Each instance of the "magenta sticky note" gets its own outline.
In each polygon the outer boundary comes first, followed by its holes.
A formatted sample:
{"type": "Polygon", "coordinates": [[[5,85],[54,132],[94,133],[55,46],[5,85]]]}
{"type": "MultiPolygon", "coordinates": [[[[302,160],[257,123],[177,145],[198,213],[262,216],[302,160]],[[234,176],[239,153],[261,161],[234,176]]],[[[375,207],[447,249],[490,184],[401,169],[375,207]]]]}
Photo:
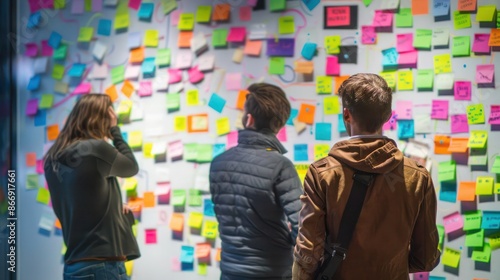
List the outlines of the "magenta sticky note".
{"type": "Polygon", "coordinates": [[[488,122],[489,124],[498,125],[500,124],[500,112],[491,112],[489,117],[488,122]]]}
{"type": "Polygon", "coordinates": [[[448,118],[449,106],[449,102],[446,100],[433,100],[432,103],[431,119],[447,120],[448,118]]]}
{"type": "Polygon", "coordinates": [[[229,90],[239,90],[241,89],[242,75],[241,73],[227,73],[225,79],[226,77],[225,85],[226,83],[226,89],[229,90]]]}
{"type": "Polygon", "coordinates": [[[30,0],[28,1],[30,8],[30,12],[33,13],[41,9],[53,9],[54,7],[53,3],[55,2],[52,0],[30,0]]]}
{"type": "Polygon", "coordinates": [[[204,78],[204,73],[198,70],[198,66],[194,66],[196,67],[193,67],[188,70],[188,74],[190,83],[195,84],[201,82],[204,78]]]}
{"type": "Polygon", "coordinates": [[[494,64],[486,64],[484,65],[477,65],[476,70],[476,83],[479,84],[489,84],[493,83],[494,79],[494,64]]]}
{"type": "Polygon", "coordinates": [[[145,232],[145,243],[148,244],[156,244],[157,242],[157,233],[156,229],[146,229],[145,232]]]}
{"type": "Polygon", "coordinates": [[[169,70],[168,68],[169,80],[169,84],[171,84],[178,83],[182,81],[182,71],[178,69],[170,68],[169,70]]]}
{"type": "Polygon", "coordinates": [[[400,53],[398,56],[398,64],[401,65],[411,65],[412,67],[416,67],[418,59],[418,51],[414,50],[415,51],[404,52],[406,53],[400,53]]]}
{"type": "Polygon", "coordinates": [[[48,40],[42,40],[41,43],[41,55],[44,56],[52,56],[53,52],[53,50],[48,43],[48,40]]]}
{"type": "Polygon", "coordinates": [[[490,34],[483,34],[477,33],[475,34],[474,35],[474,39],[472,47],[472,52],[479,53],[490,53],[491,48],[489,45],[490,34]]]}
{"type": "Polygon", "coordinates": [[[142,97],[149,96],[153,95],[152,94],[152,83],[149,81],[141,81],[139,85],[138,95],[142,97]]]}
{"type": "Polygon", "coordinates": [[[340,75],[340,65],[338,62],[338,57],[336,56],[329,56],[327,57],[326,66],[326,75],[332,76],[336,76],[340,75]]]}
{"type": "Polygon", "coordinates": [[[243,42],[245,41],[246,33],[246,27],[231,27],[228,34],[227,38],[227,42],[243,42]]]}
{"type": "Polygon", "coordinates": [[[391,117],[383,126],[383,130],[396,130],[397,128],[397,124],[396,111],[393,110],[392,113],[391,117]]]}
{"type": "Polygon", "coordinates": [[[392,25],[393,18],[393,14],[388,12],[380,11],[382,10],[376,10],[375,13],[372,24],[372,26],[377,27],[391,27],[392,25]]]}
{"type": "Polygon", "coordinates": [[[443,218],[443,225],[445,229],[445,233],[448,234],[452,232],[454,232],[463,228],[463,219],[459,212],[458,211],[444,217],[443,218]]]}
{"type": "Polygon", "coordinates": [[[286,142],[287,140],[287,136],[286,127],[282,127],[276,136],[278,140],[282,142],[286,142]]]}
{"type": "Polygon", "coordinates": [[[129,0],[129,2],[128,6],[133,9],[136,10],[138,10],[141,4],[141,1],[143,0],[129,0]]]}
{"type": "Polygon", "coordinates": [[[455,115],[451,115],[451,133],[467,133],[469,132],[469,128],[467,116],[466,114],[459,114],[455,115]]]}
{"type": "Polygon", "coordinates": [[[252,17],[252,7],[250,6],[241,6],[239,12],[239,16],[241,21],[250,21],[252,17]]]}
{"type": "Polygon", "coordinates": [[[257,3],[257,0],[247,0],[247,5],[254,7],[257,3]]]}
{"type": "Polygon", "coordinates": [[[471,100],[471,97],[472,85],[471,81],[456,81],[454,87],[454,99],[457,100],[471,100]]]}
{"type": "Polygon", "coordinates": [[[406,52],[413,51],[415,50],[413,46],[413,33],[407,33],[403,34],[397,34],[397,44],[396,48],[398,52],[398,53],[402,53],[406,52]]]}
{"type": "Polygon", "coordinates": [[[417,272],[419,273],[414,273],[413,276],[413,280],[429,280],[429,272],[417,272]]]}
{"type": "Polygon", "coordinates": [[[36,57],[38,54],[38,47],[36,43],[29,43],[25,44],[25,56],[32,57],[36,57]]]}
{"type": "Polygon", "coordinates": [[[92,88],[91,83],[82,83],[76,87],[73,92],[73,94],[86,94],[90,93],[91,89],[92,88]]]}
{"type": "Polygon", "coordinates": [[[71,13],[74,14],[83,14],[84,12],[84,0],[73,0],[72,2],[71,13]]]}
{"type": "Polygon", "coordinates": [[[38,110],[39,99],[35,98],[28,100],[26,108],[26,115],[28,116],[32,116],[36,115],[36,114],[38,110]]]}
{"type": "Polygon", "coordinates": [[[37,160],[36,163],[36,173],[39,174],[44,174],[44,161],[42,160],[37,160]]]}
{"type": "Polygon", "coordinates": [[[232,131],[228,133],[226,139],[227,143],[226,144],[227,149],[237,146],[238,142],[238,131],[232,131]]]}
{"type": "Polygon", "coordinates": [[[405,101],[397,101],[396,104],[396,119],[399,120],[409,120],[413,119],[412,112],[412,108],[413,104],[412,101],[408,101],[404,100],[405,101]]]}
{"type": "Polygon", "coordinates": [[[101,12],[102,8],[102,0],[92,0],[92,12],[101,12]]]}
{"type": "Polygon", "coordinates": [[[376,44],[377,32],[376,34],[375,26],[362,26],[362,44],[376,44]]]}

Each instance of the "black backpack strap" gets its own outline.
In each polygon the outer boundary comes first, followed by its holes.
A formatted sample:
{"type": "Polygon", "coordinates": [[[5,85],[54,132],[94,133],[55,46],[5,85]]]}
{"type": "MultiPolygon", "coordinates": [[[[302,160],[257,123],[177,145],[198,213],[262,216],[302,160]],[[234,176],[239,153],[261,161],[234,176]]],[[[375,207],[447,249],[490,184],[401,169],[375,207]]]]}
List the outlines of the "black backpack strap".
{"type": "Polygon", "coordinates": [[[370,186],[374,178],[375,174],[360,172],[362,171],[355,171],[353,178],[353,184],[341,221],[337,241],[334,245],[328,247],[332,248],[331,255],[328,262],[322,264],[318,273],[316,279],[325,280],[331,279],[333,277],[341,262],[345,259],[347,251],[349,245],[358,219],[362,208],[368,187],[370,186]]]}

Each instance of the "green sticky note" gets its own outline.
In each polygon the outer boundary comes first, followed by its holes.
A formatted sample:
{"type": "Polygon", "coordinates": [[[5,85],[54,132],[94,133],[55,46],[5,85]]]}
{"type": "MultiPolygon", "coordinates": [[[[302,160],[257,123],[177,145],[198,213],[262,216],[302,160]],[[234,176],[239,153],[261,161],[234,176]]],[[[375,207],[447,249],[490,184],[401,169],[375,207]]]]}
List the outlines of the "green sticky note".
{"type": "Polygon", "coordinates": [[[184,156],[183,154],[184,160],[185,160],[189,162],[195,162],[197,158],[198,148],[197,149],[198,144],[196,143],[185,143],[184,146],[184,156]]]}
{"type": "Polygon", "coordinates": [[[188,205],[191,206],[201,206],[202,204],[202,197],[200,191],[201,190],[191,189],[189,191],[189,198],[188,205]]]}
{"type": "Polygon", "coordinates": [[[480,210],[467,212],[464,215],[464,223],[463,230],[465,231],[474,230],[478,230],[481,228],[482,212],[480,210]]]}
{"type": "Polygon", "coordinates": [[[469,166],[486,166],[487,164],[487,159],[488,161],[487,155],[481,155],[471,154],[470,156],[469,154],[469,158],[468,162],[469,166]]]}
{"type": "Polygon", "coordinates": [[[167,112],[174,112],[180,110],[180,104],[181,100],[180,95],[179,93],[169,93],[165,96],[167,96],[167,112]]]}
{"type": "Polygon", "coordinates": [[[92,0],[85,0],[84,3],[84,8],[86,12],[90,12],[92,9],[92,0]]]}
{"type": "Polygon", "coordinates": [[[63,9],[65,7],[66,1],[67,0],[54,0],[54,9],[63,9]]]}
{"type": "Polygon", "coordinates": [[[468,121],[468,124],[484,124],[485,122],[485,118],[483,104],[474,104],[466,106],[466,109],[468,121]]]}
{"type": "Polygon", "coordinates": [[[122,82],[124,81],[125,67],[122,65],[112,68],[111,73],[111,79],[113,84],[117,84],[122,82]]]}
{"type": "Polygon", "coordinates": [[[432,33],[433,33],[431,29],[417,29],[415,38],[413,42],[413,46],[414,48],[425,49],[429,49],[431,48],[432,40],[432,33]]]}
{"type": "Polygon", "coordinates": [[[280,34],[291,34],[295,33],[295,27],[294,20],[294,16],[280,16],[278,22],[278,29],[280,34]]]}
{"type": "Polygon", "coordinates": [[[443,182],[456,181],[456,162],[453,160],[449,161],[440,162],[438,166],[438,180],[439,182],[443,182]]]}
{"type": "Polygon", "coordinates": [[[63,78],[65,69],[64,65],[58,64],[54,64],[53,70],[52,73],[52,78],[56,79],[57,80],[61,80],[63,78]]]}
{"type": "Polygon", "coordinates": [[[158,33],[159,35],[158,30],[147,30],[145,31],[144,40],[144,45],[147,47],[157,47],[158,45],[159,38],[158,33]]]}
{"type": "Polygon", "coordinates": [[[211,144],[198,144],[197,147],[197,155],[196,162],[200,163],[204,163],[209,162],[212,160],[213,156],[213,145],[211,144]]]}
{"type": "Polygon", "coordinates": [[[206,23],[210,22],[210,20],[212,8],[211,6],[198,6],[198,8],[196,12],[196,22],[202,23],[206,23]]]}
{"type": "Polygon", "coordinates": [[[500,156],[495,156],[495,158],[493,162],[493,164],[491,168],[491,171],[489,172],[493,173],[500,174],[500,156]]]}
{"type": "Polygon", "coordinates": [[[367,7],[370,5],[373,0],[363,0],[364,5],[367,7]]]}
{"type": "Polygon", "coordinates": [[[491,248],[492,249],[494,250],[500,248],[500,233],[496,233],[494,234],[489,236],[489,244],[491,248]]]}
{"type": "Polygon", "coordinates": [[[171,50],[168,48],[164,48],[166,49],[158,49],[155,61],[156,65],[161,66],[169,66],[171,62],[171,50]]]}
{"type": "Polygon", "coordinates": [[[207,275],[208,272],[207,268],[207,264],[205,263],[200,263],[199,261],[198,265],[198,269],[197,271],[198,275],[207,275]]]}
{"type": "Polygon", "coordinates": [[[491,22],[494,20],[494,16],[496,11],[496,6],[494,5],[483,5],[478,7],[476,18],[476,21],[483,22],[491,22]]]}
{"type": "Polygon", "coordinates": [[[118,0],[118,4],[116,8],[116,14],[123,14],[127,13],[128,15],[128,8],[129,10],[128,3],[130,1],[122,0],[118,0]]]}
{"type": "Polygon", "coordinates": [[[494,177],[488,176],[478,176],[476,179],[476,195],[492,195],[493,193],[494,181],[494,177]]]}
{"type": "Polygon", "coordinates": [[[325,97],[323,102],[324,114],[327,115],[340,114],[341,110],[340,109],[340,104],[338,96],[327,96],[329,97],[325,97]]]}
{"type": "Polygon", "coordinates": [[[52,94],[42,94],[39,103],[39,109],[48,109],[52,107],[54,99],[54,95],[52,94]]]}
{"type": "Polygon", "coordinates": [[[324,41],[325,48],[327,53],[330,54],[338,54],[340,53],[341,37],[342,36],[336,35],[332,35],[330,36],[325,36],[324,41]]]}
{"type": "Polygon", "coordinates": [[[470,36],[454,36],[452,40],[452,53],[453,57],[457,57],[470,56],[470,36]]]}
{"type": "Polygon", "coordinates": [[[448,247],[444,247],[444,252],[442,256],[442,264],[447,266],[455,268],[458,267],[460,260],[461,255],[461,251],[460,250],[456,250],[448,247]]]}
{"type": "Polygon", "coordinates": [[[333,77],[329,76],[317,76],[316,81],[316,92],[319,94],[331,94],[333,90],[332,87],[333,81],[333,77]]]}
{"type": "Polygon", "coordinates": [[[175,0],[162,0],[163,12],[165,15],[169,14],[169,13],[177,8],[177,1],[175,0]]]}
{"type": "Polygon", "coordinates": [[[53,54],[53,58],[56,60],[64,60],[66,58],[67,50],[67,45],[63,44],[59,44],[61,45],[55,50],[54,50],[53,54]]]}
{"type": "Polygon", "coordinates": [[[269,74],[283,75],[285,72],[285,58],[283,57],[270,57],[269,60],[269,74]]]}
{"type": "Polygon", "coordinates": [[[491,248],[489,244],[490,243],[485,243],[483,247],[484,248],[473,250],[472,256],[471,259],[475,261],[480,262],[488,263],[490,262],[491,254],[491,248]]]}
{"type": "Polygon", "coordinates": [[[38,174],[28,174],[26,180],[26,189],[37,189],[39,186],[39,178],[38,174]]]}
{"type": "Polygon", "coordinates": [[[480,230],[471,232],[467,232],[466,235],[466,242],[465,242],[467,247],[483,247],[484,241],[484,229],[482,229],[480,230]]]}
{"type": "Polygon", "coordinates": [[[203,214],[199,212],[190,212],[188,218],[188,225],[190,228],[201,229],[203,218],[203,214]]]}
{"type": "Polygon", "coordinates": [[[409,28],[413,27],[413,18],[412,9],[410,8],[401,8],[399,12],[395,16],[395,21],[396,27],[403,28],[409,28]]]}
{"type": "Polygon", "coordinates": [[[500,183],[495,183],[494,186],[494,193],[496,194],[500,194],[500,183]]]}
{"type": "Polygon", "coordinates": [[[286,8],[286,0],[270,0],[270,6],[269,8],[271,12],[280,11],[285,10],[286,8]]]}
{"type": "Polygon", "coordinates": [[[213,30],[212,39],[212,43],[213,47],[225,47],[227,46],[227,42],[228,30],[224,28],[219,28],[221,29],[215,29],[213,30]]]}
{"type": "Polygon", "coordinates": [[[90,27],[81,27],[80,30],[77,41],[80,42],[90,42],[92,39],[94,28],[90,27]]]}
{"type": "Polygon", "coordinates": [[[118,11],[115,17],[114,26],[115,30],[125,29],[129,27],[130,21],[129,15],[128,12],[119,14],[118,11]]]}
{"type": "Polygon", "coordinates": [[[499,30],[500,28],[500,12],[497,12],[497,21],[496,26],[499,30]]]}
{"type": "Polygon", "coordinates": [[[50,195],[49,190],[46,189],[42,187],[39,187],[38,190],[36,198],[36,201],[41,203],[44,204],[48,205],[50,200],[50,195]]]}
{"type": "Polygon", "coordinates": [[[468,13],[460,13],[460,11],[456,11],[453,13],[454,27],[456,29],[461,29],[470,28],[471,26],[471,21],[470,14],[468,13]]]}
{"type": "Polygon", "coordinates": [[[186,191],[182,189],[176,189],[172,191],[172,205],[174,206],[181,207],[185,206],[186,200],[186,191]]]}
{"type": "Polygon", "coordinates": [[[179,19],[178,26],[178,30],[184,31],[188,31],[193,30],[194,26],[194,14],[192,13],[181,13],[179,19]]]}
{"type": "Polygon", "coordinates": [[[438,243],[438,247],[441,248],[444,240],[445,230],[444,231],[444,226],[440,225],[437,225],[438,235],[439,240],[438,243]]]}
{"type": "Polygon", "coordinates": [[[417,72],[416,85],[417,89],[422,90],[433,90],[434,73],[433,69],[418,69],[417,72]]]}

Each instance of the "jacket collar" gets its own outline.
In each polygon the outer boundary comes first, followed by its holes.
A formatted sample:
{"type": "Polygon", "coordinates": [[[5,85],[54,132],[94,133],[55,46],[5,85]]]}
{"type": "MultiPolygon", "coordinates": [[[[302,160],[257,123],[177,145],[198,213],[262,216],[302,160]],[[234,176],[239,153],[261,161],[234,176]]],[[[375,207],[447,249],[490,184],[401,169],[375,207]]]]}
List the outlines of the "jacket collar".
{"type": "Polygon", "coordinates": [[[286,149],[272,132],[268,130],[264,130],[258,131],[250,129],[238,130],[238,144],[243,145],[256,146],[260,146],[264,148],[269,148],[277,151],[281,154],[285,154],[287,151],[286,149]]]}

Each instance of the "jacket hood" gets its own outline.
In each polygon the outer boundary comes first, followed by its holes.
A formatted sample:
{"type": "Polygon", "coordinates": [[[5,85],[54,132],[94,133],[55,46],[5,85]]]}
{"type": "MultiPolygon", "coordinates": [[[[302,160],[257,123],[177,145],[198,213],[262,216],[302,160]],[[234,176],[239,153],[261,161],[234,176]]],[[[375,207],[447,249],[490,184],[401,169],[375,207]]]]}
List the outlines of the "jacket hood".
{"type": "Polygon", "coordinates": [[[398,149],[396,144],[393,140],[386,137],[379,138],[354,138],[336,143],[329,152],[329,155],[334,157],[339,161],[354,169],[359,170],[364,172],[381,174],[390,172],[400,164],[401,164],[404,158],[403,153],[398,149]]]}

